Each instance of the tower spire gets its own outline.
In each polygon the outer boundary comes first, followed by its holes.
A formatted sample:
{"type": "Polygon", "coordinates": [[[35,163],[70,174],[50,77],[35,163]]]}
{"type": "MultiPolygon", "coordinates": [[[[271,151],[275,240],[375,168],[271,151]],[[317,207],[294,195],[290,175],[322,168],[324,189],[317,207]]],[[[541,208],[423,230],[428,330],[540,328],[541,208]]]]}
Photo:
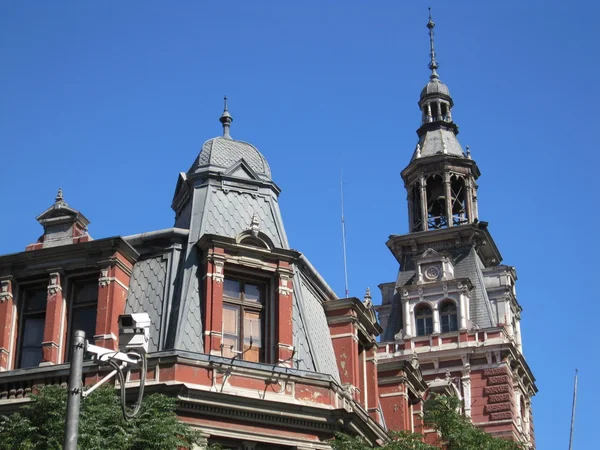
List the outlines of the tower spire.
{"type": "Polygon", "coordinates": [[[437,69],[439,66],[437,62],[435,57],[434,40],[434,32],[433,30],[435,26],[435,22],[433,22],[431,12],[431,7],[429,7],[429,20],[426,26],[429,30],[430,46],[430,61],[428,66],[432,73],[431,72],[430,78],[435,79],[439,78],[437,73],[437,69]]]}
{"type": "Polygon", "coordinates": [[[229,114],[227,102],[227,96],[224,96],[224,110],[219,120],[222,123],[223,127],[223,137],[229,139],[231,139],[230,132],[230,126],[233,120],[232,116],[229,114]]]}

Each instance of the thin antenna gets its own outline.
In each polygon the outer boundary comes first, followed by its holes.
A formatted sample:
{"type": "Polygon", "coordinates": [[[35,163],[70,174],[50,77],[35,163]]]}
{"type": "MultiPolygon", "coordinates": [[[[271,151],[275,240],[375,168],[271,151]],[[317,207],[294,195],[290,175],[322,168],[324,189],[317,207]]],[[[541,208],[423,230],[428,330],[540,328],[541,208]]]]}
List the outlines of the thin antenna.
{"type": "Polygon", "coordinates": [[[575,416],[576,406],[577,391],[578,381],[578,369],[575,370],[574,389],[573,399],[572,412],[571,422],[570,433],[569,446],[569,450],[572,450],[572,446],[574,427],[575,416]]]}
{"type": "Polygon", "coordinates": [[[346,243],[346,231],[345,226],[344,207],[343,184],[343,173],[341,169],[340,174],[340,183],[341,205],[341,221],[342,229],[343,251],[344,272],[345,278],[345,296],[347,299],[349,295],[348,282],[347,262],[346,243]]]}

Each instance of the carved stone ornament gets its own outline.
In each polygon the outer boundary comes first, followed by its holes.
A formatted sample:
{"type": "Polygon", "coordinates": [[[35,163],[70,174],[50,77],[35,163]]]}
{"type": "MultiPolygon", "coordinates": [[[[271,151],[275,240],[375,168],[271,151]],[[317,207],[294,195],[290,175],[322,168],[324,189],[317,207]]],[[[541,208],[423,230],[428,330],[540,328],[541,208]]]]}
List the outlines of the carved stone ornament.
{"type": "Polygon", "coordinates": [[[437,265],[432,265],[424,268],[424,277],[429,281],[434,281],[439,279],[441,275],[441,271],[439,266],[437,265]]]}
{"type": "Polygon", "coordinates": [[[57,272],[55,272],[50,274],[50,278],[48,288],[48,294],[50,295],[54,295],[61,291],[62,289],[60,285],[60,274],[57,272]]]}
{"type": "Polygon", "coordinates": [[[102,269],[101,270],[101,275],[99,279],[99,287],[107,287],[110,282],[111,281],[108,275],[109,270],[108,268],[104,268],[102,269]]]}
{"type": "Polygon", "coordinates": [[[0,302],[6,301],[13,298],[12,291],[11,280],[3,280],[1,281],[0,282],[0,302]]]}
{"type": "Polygon", "coordinates": [[[419,369],[420,366],[417,354],[415,353],[414,352],[411,358],[411,366],[415,369],[419,369]]]}
{"type": "Polygon", "coordinates": [[[214,271],[212,275],[215,282],[218,283],[223,283],[224,279],[224,263],[221,261],[214,261],[214,271]]]}
{"type": "Polygon", "coordinates": [[[280,285],[278,290],[279,294],[283,296],[287,296],[291,295],[292,291],[293,290],[289,288],[288,281],[289,283],[289,277],[286,275],[280,274],[280,285]]]}
{"type": "Polygon", "coordinates": [[[408,297],[409,295],[409,291],[405,289],[405,290],[402,291],[402,297],[408,297]]]}
{"type": "Polygon", "coordinates": [[[254,213],[251,221],[250,228],[252,236],[256,238],[257,237],[260,230],[260,224],[258,216],[256,213],[254,213]]]}

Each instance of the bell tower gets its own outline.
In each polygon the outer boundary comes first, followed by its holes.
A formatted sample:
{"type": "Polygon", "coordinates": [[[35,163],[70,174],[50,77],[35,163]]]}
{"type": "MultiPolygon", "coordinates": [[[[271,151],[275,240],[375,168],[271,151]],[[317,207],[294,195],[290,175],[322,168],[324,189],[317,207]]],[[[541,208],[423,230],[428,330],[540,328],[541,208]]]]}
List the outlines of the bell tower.
{"type": "MultiPolygon", "coordinates": [[[[421,114],[421,124],[417,131],[418,141],[408,165],[401,173],[407,191],[409,228],[406,234],[390,236],[386,244],[400,265],[395,282],[381,283],[382,303],[377,309],[384,332],[378,350],[378,366],[382,407],[385,418],[396,417],[392,371],[403,364],[418,366],[427,385],[425,398],[433,392],[443,392],[458,396],[464,406],[463,412],[477,426],[494,435],[523,442],[532,449],[535,445],[530,399],[536,394],[535,379],[524,357],[520,326],[522,310],[516,294],[517,273],[514,267],[502,264],[502,257],[485,222],[479,220],[477,185],[480,172],[467,147],[465,152],[457,139],[458,129],[453,116],[454,102],[447,85],[440,80],[434,45],[434,24],[430,13],[427,25],[430,45],[429,80],[421,92],[418,104],[421,114]]],[[[420,406],[416,402],[406,414],[405,428],[418,431],[420,406]]]]}
{"type": "Polygon", "coordinates": [[[478,167],[472,159],[468,146],[466,154],[457,139],[458,129],[452,118],[452,110],[454,103],[447,86],[441,81],[437,72],[438,66],[434,45],[434,23],[430,14],[428,24],[430,43],[430,61],[428,66],[431,72],[430,80],[420,93],[419,107],[421,111],[421,125],[417,132],[419,139],[410,162],[401,174],[408,192],[409,226],[410,233],[457,226],[478,221],[476,181],[480,174],[478,167]]]}

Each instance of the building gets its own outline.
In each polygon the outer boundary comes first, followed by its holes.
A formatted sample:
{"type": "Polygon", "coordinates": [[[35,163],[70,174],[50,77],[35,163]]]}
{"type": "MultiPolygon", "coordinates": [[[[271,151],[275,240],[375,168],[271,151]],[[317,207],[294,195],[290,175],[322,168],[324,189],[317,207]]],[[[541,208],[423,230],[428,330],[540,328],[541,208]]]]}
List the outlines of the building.
{"type": "MultiPolygon", "coordinates": [[[[221,117],[222,135],[206,141],[188,171],[178,174],[172,204],[175,215],[174,228],[93,240],[88,233],[89,219],[67,203],[60,189],[53,204],[37,218],[45,232],[21,253],[0,256],[0,412],[10,412],[23,403],[36,385],[66,383],[69,368],[70,344],[74,330],[81,329],[97,345],[116,350],[119,313],[147,312],[152,319],[146,390],[178,396],[180,419],[200,428],[208,441],[239,449],[325,449],[336,430],[363,436],[371,445],[384,442],[389,429],[425,431],[419,419],[423,401],[432,392],[450,393],[465,400],[465,413],[491,433],[534,442],[529,400],[537,388],[523,357],[519,329],[520,307],[515,297],[515,269],[504,265],[485,223],[478,220],[476,184],[480,169],[456,140],[457,128],[451,117],[453,102],[447,87],[439,80],[433,45],[433,22],[429,20],[432,76],[421,96],[422,125],[413,158],[402,174],[409,196],[409,235],[392,236],[387,244],[401,265],[397,281],[380,285],[383,297],[377,320],[370,291],[363,300],[338,297],[303,254],[290,248],[279,208],[279,189],[263,156],[254,145],[233,138],[227,100],[221,117]]],[[[107,369],[86,361],[84,371],[85,382],[92,385],[107,369]]],[[[130,381],[130,391],[136,392],[138,381],[130,381]]]]}
{"type": "Polygon", "coordinates": [[[464,400],[464,411],[476,425],[493,434],[535,444],[530,399],[537,391],[534,378],[524,358],[520,330],[521,307],[517,299],[515,286],[517,277],[514,267],[501,264],[502,258],[488,228],[488,223],[480,220],[478,209],[477,181],[481,173],[467,146],[465,153],[457,139],[458,129],[452,117],[453,100],[448,87],[439,78],[433,38],[434,21],[428,21],[431,51],[430,79],[420,94],[421,125],[417,132],[419,138],[408,166],[401,173],[407,193],[409,226],[408,235],[391,235],[386,244],[400,265],[397,281],[381,284],[382,305],[378,307],[379,319],[384,330],[379,347],[378,366],[382,408],[388,426],[406,429],[418,422],[421,403],[410,404],[400,401],[407,409],[398,414],[396,372],[400,364],[409,361],[419,367],[428,386],[425,397],[431,392],[450,392],[464,400]]]}

